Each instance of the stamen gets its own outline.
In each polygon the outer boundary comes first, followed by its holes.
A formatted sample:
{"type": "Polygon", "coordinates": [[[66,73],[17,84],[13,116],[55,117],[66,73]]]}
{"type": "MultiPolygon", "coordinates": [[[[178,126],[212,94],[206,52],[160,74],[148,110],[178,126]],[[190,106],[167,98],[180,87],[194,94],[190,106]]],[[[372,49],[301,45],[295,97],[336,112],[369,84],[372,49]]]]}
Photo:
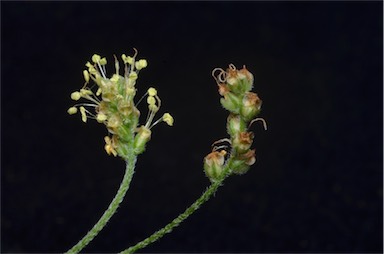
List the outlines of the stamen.
{"type": "Polygon", "coordinates": [[[67,110],[68,114],[72,115],[77,113],[78,109],[74,106],[72,107],[71,107],[67,110]]]}
{"type": "Polygon", "coordinates": [[[165,113],[162,118],[164,122],[166,122],[169,126],[173,126],[174,120],[172,116],[168,113],[165,113]]]}
{"type": "Polygon", "coordinates": [[[249,125],[248,128],[250,128],[253,123],[257,121],[261,121],[263,124],[264,129],[267,130],[267,125],[266,121],[262,118],[256,118],[252,120],[249,125]]]}
{"type": "Polygon", "coordinates": [[[147,91],[150,96],[156,96],[157,94],[157,90],[155,88],[151,87],[147,90],[147,91]]]}
{"type": "Polygon", "coordinates": [[[169,126],[173,126],[174,120],[172,116],[168,113],[164,113],[164,115],[159,119],[152,124],[149,128],[150,129],[154,127],[154,126],[163,121],[167,123],[169,126]]]}
{"type": "Polygon", "coordinates": [[[85,103],[77,103],[79,104],[75,104],[74,107],[82,106],[93,107],[95,108],[99,106],[95,104],[85,103]]]}
{"type": "Polygon", "coordinates": [[[146,122],[145,127],[149,129],[149,127],[150,127],[154,117],[158,110],[158,107],[155,105],[149,105],[150,113],[147,121],[146,122]]]}
{"type": "Polygon", "coordinates": [[[104,75],[103,68],[101,66],[100,62],[97,62],[97,64],[104,79],[107,79],[105,73],[104,75]]]}
{"type": "Polygon", "coordinates": [[[146,92],[139,100],[135,105],[136,106],[138,106],[143,99],[144,99],[147,94],[148,96],[148,92],[146,92]]]}
{"type": "Polygon", "coordinates": [[[80,109],[82,120],[85,124],[87,121],[86,111],[84,107],[82,106],[81,105],[80,109]]]}
{"type": "Polygon", "coordinates": [[[89,73],[87,70],[84,70],[83,73],[84,78],[86,82],[87,83],[88,83],[90,78],[89,73]]]}
{"type": "Polygon", "coordinates": [[[226,80],[226,72],[221,68],[216,68],[212,71],[212,75],[214,79],[215,79],[218,84],[220,83],[224,83],[226,80]],[[218,71],[219,71],[219,73],[216,77],[215,72],[218,71]]]}
{"type": "Polygon", "coordinates": [[[72,93],[71,94],[71,99],[76,101],[80,99],[81,97],[81,93],[77,91],[72,93]]]}
{"type": "Polygon", "coordinates": [[[236,70],[236,68],[234,64],[230,64],[229,67],[231,70],[236,70]]]}
{"type": "Polygon", "coordinates": [[[213,147],[218,143],[225,142],[229,142],[227,143],[232,144],[230,139],[228,138],[224,138],[219,140],[218,140],[214,142],[211,146],[212,147],[213,147]]]}
{"type": "Polygon", "coordinates": [[[115,63],[116,76],[117,75],[119,75],[119,62],[116,56],[117,55],[114,55],[115,63]]]}

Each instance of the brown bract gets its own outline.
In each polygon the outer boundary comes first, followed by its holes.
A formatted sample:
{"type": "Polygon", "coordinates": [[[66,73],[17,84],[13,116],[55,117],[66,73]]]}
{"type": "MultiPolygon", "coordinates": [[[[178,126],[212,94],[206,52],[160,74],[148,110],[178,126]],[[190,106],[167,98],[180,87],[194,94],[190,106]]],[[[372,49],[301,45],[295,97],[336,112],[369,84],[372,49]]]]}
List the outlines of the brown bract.
{"type": "Polygon", "coordinates": [[[240,73],[246,76],[246,78],[252,82],[253,82],[253,74],[248,71],[245,66],[245,64],[241,70],[239,70],[240,73]]]}
{"type": "Polygon", "coordinates": [[[251,92],[247,92],[244,97],[243,100],[244,106],[248,107],[249,106],[257,106],[257,108],[261,107],[262,101],[258,96],[256,93],[251,92]]]}
{"type": "Polygon", "coordinates": [[[246,145],[251,145],[253,141],[254,136],[253,132],[240,132],[239,135],[239,143],[246,145]]]}
{"type": "Polygon", "coordinates": [[[219,93],[221,96],[225,96],[230,90],[228,86],[228,85],[221,83],[222,84],[218,84],[219,90],[218,88],[219,93]]]}
{"type": "Polygon", "coordinates": [[[255,149],[253,149],[241,155],[241,159],[248,165],[250,166],[254,164],[256,162],[255,153],[255,149]]]}
{"type": "Polygon", "coordinates": [[[223,165],[225,160],[225,156],[227,152],[224,150],[220,150],[222,151],[214,151],[208,154],[205,158],[205,160],[206,164],[210,166],[214,164],[215,165],[221,166],[223,165]]]}

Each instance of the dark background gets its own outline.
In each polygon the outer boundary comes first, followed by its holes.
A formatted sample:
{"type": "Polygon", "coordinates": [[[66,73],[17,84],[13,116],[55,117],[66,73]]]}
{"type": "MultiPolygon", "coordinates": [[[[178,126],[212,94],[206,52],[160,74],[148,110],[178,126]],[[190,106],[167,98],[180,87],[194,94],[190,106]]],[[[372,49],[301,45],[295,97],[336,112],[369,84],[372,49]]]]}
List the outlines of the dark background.
{"type": "MultiPolygon", "coordinates": [[[[255,76],[255,90],[263,101],[262,116],[267,120],[269,129],[265,132],[259,124],[253,126],[258,161],[245,176],[231,176],[212,199],[171,234],[146,248],[143,252],[383,252],[382,95],[383,41],[382,2],[83,2],[1,2],[1,107],[2,132],[1,199],[1,252],[64,252],[77,242],[99,218],[114,196],[124,173],[123,160],[107,156],[103,149],[106,129],[95,122],[81,123],[79,115],[70,116],[65,112],[73,103],[68,95],[83,85],[82,69],[93,53],[99,53],[112,63],[113,55],[132,54],[134,46],[139,50],[139,57],[148,59],[149,67],[140,73],[138,98],[151,86],[156,86],[163,103],[161,114],[168,110],[175,118],[175,125],[171,128],[163,124],[154,128],[153,137],[145,153],[139,158],[134,179],[125,200],[105,229],[84,251],[89,252],[118,252],[144,238],[167,223],[180,213],[200,195],[210,183],[202,171],[202,160],[209,151],[212,142],[225,136],[226,112],[221,108],[216,85],[211,75],[212,69],[233,63],[240,68],[244,63],[255,76]]],[[[108,67],[110,75],[114,71],[111,63],[108,67]]]]}

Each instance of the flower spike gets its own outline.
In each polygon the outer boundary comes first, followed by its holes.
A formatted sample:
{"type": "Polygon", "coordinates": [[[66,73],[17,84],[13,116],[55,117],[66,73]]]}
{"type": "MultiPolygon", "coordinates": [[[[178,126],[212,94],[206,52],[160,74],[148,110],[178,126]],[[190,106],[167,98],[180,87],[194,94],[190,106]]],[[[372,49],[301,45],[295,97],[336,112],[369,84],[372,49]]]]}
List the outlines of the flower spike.
{"type": "Polygon", "coordinates": [[[83,75],[85,82],[84,86],[78,91],[71,93],[71,99],[75,101],[82,99],[88,100],[88,103],[81,102],[71,107],[67,110],[68,114],[72,115],[77,113],[79,108],[82,121],[86,123],[88,119],[95,119],[96,121],[105,125],[108,131],[112,136],[105,137],[105,149],[108,154],[125,158],[128,150],[124,149],[125,141],[136,139],[136,144],[141,147],[135,149],[137,154],[143,152],[145,145],[150,139],[151,133],[150,129],[159,122],[163,121],[172,127],[174,119],[167,113],[160,119],[153,123],[153,120],[161,105],[161,101],[155,88],[151,87],[146,93],[149,112],[145,123],[142,127],[138,128],[140,113],[134,101],[136,90],[135,85],[138,79],[140,71],[148,66],[147,60],[143,59],[135,61],[138,51],[134,48],[134,56],[128,56],[123,53],[121,57],[125,66],[123,76],[119,75],[120,67],[118,59],[114,56],[115,61],[114,65],[116,70],[111,77],[107,77],[106,69],[107,59],[95,53],[85,65],[88,69],[83,71],[83,75]],[[94,85],[89,85],[90,81],[95,81],[97,89],[93,90],[94,85]]]}

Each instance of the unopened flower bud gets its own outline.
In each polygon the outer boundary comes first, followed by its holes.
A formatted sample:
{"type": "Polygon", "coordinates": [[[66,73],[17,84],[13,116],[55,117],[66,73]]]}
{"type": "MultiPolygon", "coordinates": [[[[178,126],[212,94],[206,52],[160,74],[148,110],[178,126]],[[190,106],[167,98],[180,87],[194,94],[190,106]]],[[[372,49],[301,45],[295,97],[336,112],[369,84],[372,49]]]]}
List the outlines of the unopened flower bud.
{"type": "Polygon", "coordinates": [[[254,135],[252,132],[240,132],[235,135],[232,141],[232,147],[239,153],[243,153],[247,151],[251,146],[253,141],[254,135]]]}
{"type": "Polygon", "coordinates": [[[247,70],[245,66],[243,66],[243,67],[239,72],[239,76],[240,74],[244,75],[248,83],[252,84],[251,85],[248,91],[249,91],[253,88],[252,87],[254,80],[253,74],[247,70]]]}
{"type": "Polygon", "coordinates": [[[232,167],[232,172],[239,175],[246,173],[249,169],[251,165],[253,165],[256,161],[255,154],[255,150],[249,150],[246,152],[247,153],[241,154],[235,159],[233,161],[231,165],[232,167]]]}
{"type": "Polygon", "coordinates": [[[136,155],[140,154],[145,151],[145,147],[146,143],[150,140],[151,136],[151,130],[148,128],[144,126],[141,126],[138,131],[138,132],[135,137],[134,142],[134,147],[135,153],[136,155]]]}
{"type": "Polygon", "coordinates": [[[112,133],[115,133],[117,128],[121,126],[122,124],[121,118],[116,114],[112,114],[108,119],[108,121],[107,125],[108,129],[112,131],[112,133]]]}
{"type": "Polygon", "coordinates": [[[236,114],[239,114],[240,110],[241,103],[241,99],[237,96],[234,94],[230,92],[229,92],[223,97],[225,98],[221,98],[220,101],[223,107],[229,111],[236,114]]]}
{"type": "Polygon", "coordinates": [[[232,171],[234,174],[241,175],[247,173],[250,168],[250,166],[246,164],[243,160],[233,160],[231,165],[232,167],[232,171]]]}
{"type": "Polygon", "coordinates": [[[118,103],[118,110],[122,115],[127,117],[128,116],[132,113],[133,109],[131,102],[123,100],[118,103]]]}
{"type": "Polygon", "coordinates": [[[242,70],[238,70],[232,65],[230,65],[230,67],[227,71],[227,82],[229,86],[229,89],[234,93],[239,95],[248,92],[252,89],[253,85],[253,76],[245,67],[245,65],[242,70]]]}
{"type": "Polygon", "coordinates": [[[214,151],[207,155],[204,159],[204,169],[206,176],[211,180],[209,181],[214,182],[218,180],[222,174],[225,161],[226,150],[222,150],[220,151],[214,151]]]}
{"type": "Polygon", "coordinates": [[[248,122],[255,118],[260,111],[261,106],[262,102],[260,98],[258,97],[256,93],[251,92],[247,92],[244,96],[242,102],[240,113],[244,119],[244,120],[248,122]]]}
{"type": "Polygon", "coordinates": [[[230,114],[227,119],[227,130],[228,134],[232,137],[237,135],[238,133],[246,131],[246,124],[241,118],[239,115],[231,114],[230,114]]]}

